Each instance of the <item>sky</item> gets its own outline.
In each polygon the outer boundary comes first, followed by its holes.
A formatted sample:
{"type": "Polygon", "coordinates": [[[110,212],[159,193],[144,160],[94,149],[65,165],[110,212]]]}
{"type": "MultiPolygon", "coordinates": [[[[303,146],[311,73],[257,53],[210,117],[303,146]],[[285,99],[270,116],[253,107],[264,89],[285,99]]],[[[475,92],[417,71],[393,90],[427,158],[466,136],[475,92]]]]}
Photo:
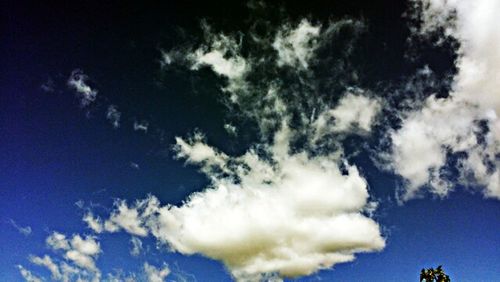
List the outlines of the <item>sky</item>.
{"type": "Polygon", "coordinates": [[[288,2],[252,1],[167,1],[160,3],[109,1],[58,2],[4,1],[0,4],[0,71],[0,281],[417,281],[421,269],[441,265],[453,281],[498,281],[500,276],[500,42],[500,2],[491,0],[325,1],[288,2]]]}

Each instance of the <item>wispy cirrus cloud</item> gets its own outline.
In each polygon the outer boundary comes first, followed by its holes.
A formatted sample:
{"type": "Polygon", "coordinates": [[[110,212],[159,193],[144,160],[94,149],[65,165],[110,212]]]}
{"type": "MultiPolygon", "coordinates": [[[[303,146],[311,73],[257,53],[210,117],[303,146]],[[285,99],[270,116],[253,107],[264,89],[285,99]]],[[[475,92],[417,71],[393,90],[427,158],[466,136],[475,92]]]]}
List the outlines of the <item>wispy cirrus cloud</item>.
{"type": "Polygon", "coordinates": [[[138,238],[136,237],[132,237],[130,240],[131,245],[130,254],[133,256],[138,256],[143,250],[143,245],[142,241],[138,238]]]}
{"type": "Polygon", "coordinates": [[[25,236],[27,236],[31,235],[32,231],[32,228],[29,226],[20,226],[17,222],[12,219],[8,219],[8,223],[13,227],[21,234],[25,236]]]}
{"type": "Polygon", "coordinates": [[[89,106],[91,104],[96,100],[98,92],[97,90],[92,88],[88,83],[89,77],[85,74],[84,74],[82,70],[77,69],[73,70],[67,82],[68,87],[75,91],[77,96],[80,101],[80,105],[83,107],[89,106]]]}
{"type": "Polygon", "coordinates": [[[121,126],[120,125],[121,114],[118,110],[117,106],[115,105],[112,105],[108,106],[106,114],[106,119],[109,120],[113,127],[113,128],[117,128],[121,126]]]}

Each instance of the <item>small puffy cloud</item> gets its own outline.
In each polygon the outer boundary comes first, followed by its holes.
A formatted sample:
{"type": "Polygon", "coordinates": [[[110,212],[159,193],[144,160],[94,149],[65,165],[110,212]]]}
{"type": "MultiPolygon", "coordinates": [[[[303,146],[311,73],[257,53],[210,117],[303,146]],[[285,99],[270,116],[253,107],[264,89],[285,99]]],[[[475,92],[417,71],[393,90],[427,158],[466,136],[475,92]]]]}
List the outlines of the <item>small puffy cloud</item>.
{"type": "Polygon", "coordinates": [[[75,69],[71,74],[67,82],[68,87],[69,87],[75,91],[80,101],[81,106],[84,107],[88,106],[96,100],[98,92],[97,90],[91,88],[88,84],[88,76],[84,74],[80,69],[75,69]]]}
{"type": "Polygon", "coordinates": [[[224,123],[224,128],[227,133],[232,136],[236,136],[238,133],[238,132],[237,128],[233,125],[229,123],[225,124],[224,123]]]}
{"type": "Polygon", "coordinates": [[[93,237],[89,236],[87,236],[84,238],[79,235],[74,235],[72,239],[71,240],[71,245],[73,249],[85,255],[91,256],[95,256],[99,253],[101,252],[100,246],[98,242],[93,237]]]}
{"type": "Polygon", "coordinates": [[[425,35],[441,28],[445,29],[445,36],[449,36],[458,40],[460,44],[457,63],[458,72],[455,79],[454,95],[463,97],[479,104],[483,107],[495,110],[498,116],[500,112],[500,95],[495,94],[500,85],[499,77],[500,65],[500,52],[497,47],[500,46],[500,30],[495,24],[500,7],[500,3],[496,1],[482,0],[475,1],[459,0],[454,1],[436,0],[414,0],[413,2],[421,5],[421,13],[422,25],[419,31],[425,35]]]}
{"type": "Polygon", "coordinates": [[[69,243],[65,235],[57,232],[54,232],[46,238],[46,244],[50,247],[55,250],[60,250],[58,249],[64,250],[68,250],[70,247],[69,243]]]}
{"type": "Polygon", "coordinates": [[[162,267],[157,268],[145,262],[143,268],[148,282],[164,282],[166,277],[170,274],[170,270],[166,264],[162,267]]]}
{"type": "Polygon", "coordinates": [[[248,70],[248,66],[246,61],[240,54],[240,49],[241,47],[237,41],[232,37],[222,34],[212,34],[208,26],[205,25],[205,31],[210,42],[208,46],[202,46],[192,53],[188,55],[188,60],[192,62],[191,69],[196,70],[203,66],[208,66],[217,74],[234,81],[242,78],[248,70]]]}
{"type": "Polygon", "coordinates": [[[93,231],[97,233],[101,233],[103,230],[104,229],[102,221],[99,217],[94,217],[93,213],[92,212],[88,212],[84,215],[83,220],[86,224],[87,224],[88,228],[92,229],[93,231]]]}
{"type": "Polygon", "coordinates": [[[149,124],[147,121],[135,121],[133,125],[134,132],[135,131],[144,131],[142,132],[147,133],[149,124]]]}
{"type": "Polygon", "coordinates": [[[20,273],[26,282],[42,282],[43,280],[35,275],[31,273],[32,272],[28,270],[21,265],[17,265],[18,270],[19,268],[20,273]]]}
{"type": "Polygon", "coordinates": [[[363,134],[370,132],[373,124],[377,115],[381,109],[381,104],[379,100],[367,97],[360,94],[347,93],[340,100],[337,106],[318,115],[318,118],[314,121],[314,125],[316,132],[315,138],[318,138],[327,133],[334,132],[351,132],[363,134]]]}
{"type": "Polygon", "coordinates": [[[17,224],[13,219],[9,219],[9,221],[8,221],[10,224],[12,226],[21,234],[25,236],[29,236],[32,232],[32,230],[30,226],[26,226],[24,227],[17,224]]]}
{"type": "Polygon", "coordinates": [[[95,273],[89,272],[77,266],[71,265],[64,261],[60,262],[56,261],[47,255],[42,257],[30,256],[30,260],[33,264],[41,266],[46,268],[51,274],[50,281],[60,281],[64,282],[75,281],[91,281],[95,282],[99,281],[100,276],[99,272],[95,273]]]}
{"type": "Polygon", "coordinates": [[[243,76],[246,70],[246,64],[244,59],[240,57],[230,58],[224,58],[225,50],[217,49],[206,52],[200,49],[192,55],[192,59],[194,63],[192,67],[195,70],[204,65],[211,67],[214,72],[222,76],[226,77],[230,79],[234,79],[239,78],[243,76]]]}
{"type": "Polygon", "coordinates": [[[143,246],[142,242],[139,238],[135,237],[132,237],[130,241],[131,245],[132,245],[130,250],[130,254],[133,256],[137,256],[142,252],[143,246]]]}
{"type": "MultiPolygon", "coordinates": [[[[329,268],[338,263],[352,261],[358,253],[383,250],[385,243],[378,224],[365,214],[374,211],[377,202],[369,201],[368,186],[357,167],[340,158],[342,149],[334,147],[330,141],[318,140],[311,146],[315,134],[352,131],[369,132],[381,107],[380,102],[361,93],[346,94],[335,106],[319,99],[315,70],[311,68],[315,55],[347,27],[355,33],[359,27],[358,21],[346,20],[333,23],[323,30],[320,25],[313,25],[307,19],[294,24],[284,23],[261,36],[253,33],[238,38],[230,34],[215,34],[204,24],[205,42],[198,47],[184,51],[163,52],[164,67],[178,60],[195,70],[205,66],[228,81],[223,90],[232,94],[226,101],[257,126],[262,142],[250,148],[244,155],[231,156],[209,145],[202,134],[196,133],[189,138],[176,137],[174,149],[177,158],[184,159],[187,164],[197,165],[212,183],[202,191],[191,195],[179,206],[163,205],[153,196],[129,204],[119,200],[104,225],[107,232],[125,231],[136,236],[151,235],[170,249],[185,254],[199,254],[223,262],[236,279],[245,280],[273,277],[297,277],[329,268]],[[289,80],[276,75],[283,72],[285,65],[289,80]],[[324,124],[316,126],[315,122],[321,115],[325,120],[324,124]],[[321,114],[315,115],[315,109],[319,109],[321,114]],[[305,141],[302,147],[297,140],[305,141]]],[[[342,51],[341,56],[348,56],[351,40],[342,51]]],[[[324,67],[336,68],[335,63],[324,67]]]]}
{"type": "Polygon", "coordinates": [[[95,273],[98,275],[99,271],[95,265],[95,259],[101,251],[99,243],[91,236],[87,236],[83,237],[77,234],[73,235],[71,239],[67,239],[65,235],[54,231],[46,240],[47,245],[56,251],[59,250],[63,250],[65,258],[76,264],[77,266],[95,273]]]}
{"type": "Polygon", "coordinates": [[[470,150],[477,145],[476,133],[479,129],[474,122],[477,117],[474,113],[475,109],[458,102],[436,98],[432,96],[427,99],[425,106],[419,111],[414,112],[404,119],[401,128],[391,133],[392,147],[392,165],[395,171],[409,181],[403,196],[403,201],[416,196],[418,191],[425,185],[430,185],[431,192],[441,196],[446,196],[452,186],[440,177],[439,170],[446,165],[447,152],[458,152],[470,150]]]}
{"type": "Polygon", "coordinates": [[[313,26],[308,20],[304,19],[294,29],[287,25],[284,25],[277,33],[272,46],[278,52],[277,66],[284,66],[284,65],[306,69],[309,67],[309,60],[313,57],[315,49],[317,48],[317,40],[320,34],[321,26],[313,26]]]}
{"type": "MultiPolygon", "coordinates": [[[[114,269],[114,271],[102,274],[101,270],[97,267],[95,261],[101,252],[100,244],[95,238],[90,236],[72,235],[69,239],[60,233],[53,232],[47,239],[47,242],[52,242],[50,246],[57,255],[53,256],[46,255],[40,256],[30,255],[29,260],[32,264],[46,268],[50,273],[50,278],[46,276],[42,276],[38,277],[34,275],[27,269],[22,266],[17,266],[25,280],[33,282],[50,281],[60,281],[64,282],[75,281],[86,281],[90,282],[109,281],[124,281],[128,282],[139,281],[153,281],[151,282],[163,281],[172,273],[165,263],[160,267],[156,267],[147,263],[143,264],[141,269],[138,273],[130,272],[126,273],[119,269],[114,269]]],[[[142,248],[142,243],[140,239],[132,236],[131,243],[133,244],[132,255],[138,255],[142,248]]],[[[184,273],[178,270],[173,273],[176,277],[183,278],[184,273]]]]}
{"type": "Polygon", "coordinates": [[[124,201],[119,201],[115,205],[116,207],[115,211],[111,214],[110,218],[104,222],[104,227],[106,231],[111,232],[116,232],[122,229],[131,234],[139,236],[144,236],[148,235],[147,229],[143,227],[142,219],[139,215],[138,211],[134,209],[130,209],[124,201]]]}
{"type": "Polygon", "coordinates": [[[368,132],[370,131],[376,115],[377,115],[381,108],[380,101],[363,96],[362,96],[349,93],[341,99],[336,107],[329,112],[335,121],[334,131],[346,131],[354,127],[356,127],[364,131],[368,132]]]}
{"type": "Polygon", "coordinates": [[[120,113],[115,105],[110,105],[107,110],[106,115],[106,119],[108,119],[110,121],[114,128],[118,128],[120,125],[120,123],[121,113],[120,113]]]}

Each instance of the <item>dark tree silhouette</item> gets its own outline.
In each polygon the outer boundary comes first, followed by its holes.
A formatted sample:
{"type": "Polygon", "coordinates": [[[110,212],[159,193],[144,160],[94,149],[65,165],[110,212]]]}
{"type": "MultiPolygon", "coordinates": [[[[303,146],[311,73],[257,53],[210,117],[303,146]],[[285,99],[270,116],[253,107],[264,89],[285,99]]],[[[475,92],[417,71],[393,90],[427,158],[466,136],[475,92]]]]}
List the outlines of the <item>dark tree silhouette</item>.
{"type": "Polygon", "coordinates": [[[441,264],[440,266],[439,266],[435,269],[431,268],[427,269],[422,269],[420,275],[420,282],[424,281],[427,282],[449,282],[451,281],[448,275],[446,275],[442,268],[441,264]]]}

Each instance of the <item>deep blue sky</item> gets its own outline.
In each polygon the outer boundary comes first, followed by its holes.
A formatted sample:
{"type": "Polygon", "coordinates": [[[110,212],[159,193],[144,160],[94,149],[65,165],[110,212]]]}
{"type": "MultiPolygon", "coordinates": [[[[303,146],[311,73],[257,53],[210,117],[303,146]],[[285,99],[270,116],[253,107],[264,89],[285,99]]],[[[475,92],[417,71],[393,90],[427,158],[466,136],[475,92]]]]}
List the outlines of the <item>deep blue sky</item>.
{"type": "MultiPolygon", "coordinates": [[[[174,159],[170,149],[176,136],[184,136],[197,128],[206,133],[211,142],[231,153],[243,151],[256,138],[251,130],[231,140],[224,131],[225,107],[217,102],[218,82],[213,74],[163,73],[160,67],[160,49],[175,46],[185,38],[199,36],[199,20],[204,17],[225,30],[236,30],[245,25],[248,12],[244,4],[226,2],[149,5],[114,3],[78,3],[66,2],[46,4],[4,0],[0,6],[0,51],[0,281],[22,281],[16,264],[29,265],[29,254],[42,255],[48,252],[44,239],[54,230],[68,234],[89,232],[81,220],[83,211],[74,204],[81,199],[87,205],[96,204],[95,210],[107,212],[116,198],[132,200],[155,194],[163,203],[180,204],[191,192],[203,189],[208,180],[193,167],[185,166],[181,160],[174,159]],[[83,69],[99,91],[99,99],[91,109],[81,109],[75,96],[64,84],[73,69],[83,69]],[[122,126],[114,130],[105,117],[106,106],[115,103],[122,112],[122,126]],[[153,130],[146,134],[132,130],[134,119],[147,119],[153,130]],[[33,232],[25,237],[12,226],[11,219],[21,226],[30,226],[33,232]],[[55,92],[44,92],[41,88],[49,79],[53,81],[55,92]],[[131,161],[140,165],[139,171],[130,167],[131,161]]],[[[360,254],[354,262],[336,265],[333,270],[323,271],[298,281],[416,281],[421,268],[442,265],[454,281],[498,281],[500,274],[500,206],[497,200],[488,199],[459,187],[445,199],[424,198],[410,201],[401,206],[395,202],[394,192],[401,181],[395,175],[377,170],[363,153],[358,160],[374,196],[382,201],[376,217],[387,240],[387,247],[380,253],[360,254]]],[[[407,30],[401,15],[405,10],[405,4],[395,1],[313,1],[284,5],[291,19],[306,16],[320,20],[337,19],[348,16],[362,18],[368,23],[369,32],[361,41],[363,55],[356,64],[362,65],[365,87],[375,87],[378,81],[396,81],[426,63],[442,76],[452,65],[453,55],[446,49],[423,48],[421,59],[410,62],[404,58],[407,30]]],[[[137,272],[145,261],[159,265],[163,262],[202,281],[230,281],[230,277],[220,263],[197,256],[187,256],[156,249],[152,238],[143,241],[151,250],[135,258],[128,254],[129,238],[126,234],[104,234],[99,236],[103,251],[96,263],[104,273],[119,268],[137,272]]],[[[34,265],[32,270],[40,274],[48,274],[34,265]]]]}

